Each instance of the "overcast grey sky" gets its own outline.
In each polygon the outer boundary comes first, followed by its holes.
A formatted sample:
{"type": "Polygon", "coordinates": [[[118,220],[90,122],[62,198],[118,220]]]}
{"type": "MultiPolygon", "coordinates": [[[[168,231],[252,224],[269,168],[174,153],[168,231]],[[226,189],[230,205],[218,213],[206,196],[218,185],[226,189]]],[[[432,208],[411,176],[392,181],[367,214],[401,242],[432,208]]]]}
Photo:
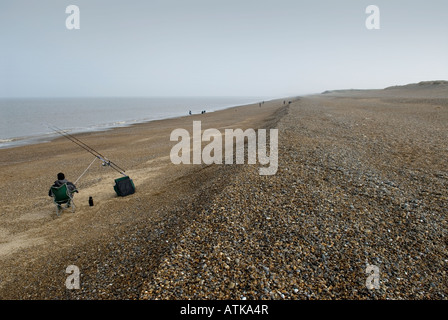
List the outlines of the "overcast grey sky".
{"type": "Polygon", "coordinates": [[[401,0],[344,0],[340,1],[260,0],[41,0],[0,0],[0,97],[155,96],[260,96],[279,97],[319,92],[329,89],[362,88],[378,88],[427,80],[448,79],[448,0],[407,1],[401,0]],[[368,30],[364,24],[368,16],[365,12],[367,6],[374,4],[380,8],[380,30],[368,30]],[[80,8],[80,30],[67,30],[65,21],[69,14],[65,13],[66,7],[73,4],[80,8]]]}

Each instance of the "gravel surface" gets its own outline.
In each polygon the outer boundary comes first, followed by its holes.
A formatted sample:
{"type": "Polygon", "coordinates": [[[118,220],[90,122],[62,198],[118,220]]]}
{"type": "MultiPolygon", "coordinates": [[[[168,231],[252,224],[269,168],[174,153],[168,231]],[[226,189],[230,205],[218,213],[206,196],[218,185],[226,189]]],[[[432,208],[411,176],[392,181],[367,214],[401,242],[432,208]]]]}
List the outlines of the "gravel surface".
{"type": "Polygon", "coordinates": [[[128,200],[134,205],[116,207],[104,229],[94,229],[98,234],[105,233],[97,240],[74,247],[54,248],[52,255],[44,255],[25,262],[11,258],[4,267],[12,274],[20,262],[22,271],[1,286],[1,297],[17,299],[313,299],[444,299],[448,298],[447,209],[448,192],[447,147],[448,99],[428,100],[397,99],[359,96],[354,97],[339,94],[303,97],[280,110],[263,124],[263,128],[279,128],[279,167],[275,176],[259,176],[259,165],[198,165],[170,180],[148,201],[148,195],[141,193],[128,200]],[[65,269],[70,263],[81,267],[81,290],[67,290],[61,285],[67,277],[65,269]],[[379,268],[379,289],[366,289],[368,264],[379,268]]]}
{"type": "Polygon", "coordinates": [[[179,240],[162,260],[156,275],[144,284],[142,298],[151,299],[446,299],[448,295],[447,214],[448,179],[447,164],[447,99],[441,105],[409,104],[373,99],[364,101],[315,97],[302,99],[289,107],[288,112],[279,122],[279,170],[275,176],[258,176],[256,166],[245,166],[229,179],[227,186],[188,225],[179,240]],[[366,285],[369,275],[365,272],[368,265],[379,267],[379,289],[367,289],[366,285]]]}

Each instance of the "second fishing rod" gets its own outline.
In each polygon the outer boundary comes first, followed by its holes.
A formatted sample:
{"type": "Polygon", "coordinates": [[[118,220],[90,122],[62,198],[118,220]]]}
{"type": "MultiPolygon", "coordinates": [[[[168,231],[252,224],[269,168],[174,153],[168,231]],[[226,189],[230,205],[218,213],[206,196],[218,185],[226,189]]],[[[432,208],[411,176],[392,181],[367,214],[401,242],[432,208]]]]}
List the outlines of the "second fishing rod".
{"type": "Polygon", "coordinates": [[[59,128],[53,125],[49,125],[48,127],[52,130],[71,141],[79,146],[96,157],[97,158],[102,161],[104,167],[105,166],[109,166],[118,172],[125,176],[127,176],[124,172],[126,171],[125,170],[116,164],[105,157],[103,155],[74,136],[59,128]]]}

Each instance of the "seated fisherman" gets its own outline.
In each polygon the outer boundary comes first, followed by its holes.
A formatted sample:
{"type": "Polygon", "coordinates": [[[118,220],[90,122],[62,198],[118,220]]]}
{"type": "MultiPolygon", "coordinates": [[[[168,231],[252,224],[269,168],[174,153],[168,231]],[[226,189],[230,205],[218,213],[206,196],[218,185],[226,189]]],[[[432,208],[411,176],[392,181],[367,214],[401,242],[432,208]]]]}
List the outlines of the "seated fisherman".
{"type": "MultiPolygon", "coordinates": [[[[55,181],[52,187],[60,188],[63,184],[67,184],[67,187],[70,193],[74,193],[74,192],[78,193],[78,191],[75,185],[71,182],[65,179],[65,177],[64,173],[58,173],[57,178],[59,179],[55,181]]],[[[49,192],[49,196],[53,198],[53,194],[51,188],[50,188],[49,192]]],[[[70,200],[67,204],[67,207],[70,207],[70,200]]]]}

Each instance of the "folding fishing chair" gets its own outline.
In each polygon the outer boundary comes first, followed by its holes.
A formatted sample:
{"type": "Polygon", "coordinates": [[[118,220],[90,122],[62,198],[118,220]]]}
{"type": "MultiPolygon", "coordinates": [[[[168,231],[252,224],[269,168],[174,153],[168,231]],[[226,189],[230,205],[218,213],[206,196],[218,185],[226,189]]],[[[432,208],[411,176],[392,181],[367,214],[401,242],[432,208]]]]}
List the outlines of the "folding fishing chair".
{"type": "Polygon", "coordinates": [[[72,192],[71,193],[67,185],[68,184],[63,184],[63,185],[59,187],[55,187],[53,186],[51,187],[51,191],[53,196],[53,200],[56,206],[56,213],[59,217],[60,212],[63,210],[62,205],[63,204],[67,204],[66,208],[67,208],[71,207],[74,214],[75,210],[75,205],[73,199],[73,195],[74,191],[72,192]]]}

